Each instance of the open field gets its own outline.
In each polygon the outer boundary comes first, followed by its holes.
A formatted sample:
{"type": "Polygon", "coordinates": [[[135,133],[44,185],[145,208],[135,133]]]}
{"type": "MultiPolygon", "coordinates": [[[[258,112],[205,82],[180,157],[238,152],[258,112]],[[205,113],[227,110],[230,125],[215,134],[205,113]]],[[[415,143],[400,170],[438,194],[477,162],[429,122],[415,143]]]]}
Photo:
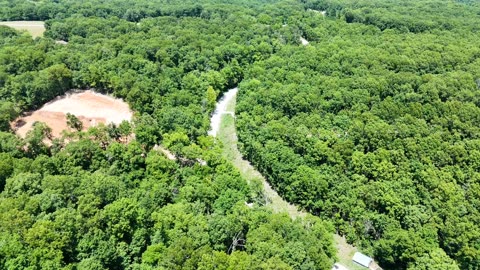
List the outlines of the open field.
{"type": "Polygon", "coordinates": [[[12,124],[18,135],[24,137],[31,128],[34,122],[38,121],[45,122],[52,130],[52,137],[60,137],[63,130],[68,130],[67,123],[66,114],[71,113],[77,117],[82,121],[84,129],[102,123],[107,124],[111,122],[119,125],[123,120],[131,120],[132,114],[127,104],[121,100],[89,90],[81,92],[68,94],[66,96],[60,97],[46,104],[38,110],[17,119],[12,124]]]}
{"type": "Polygon", "coordinates": [[[7,21],[3,22],[0,22],[0,25],[3,25],[11,27],[17,30],[25,30],[29,32],[32,36],[34,38],[42,36],[45,31],[45,26],[43,21],[7,21]]]}

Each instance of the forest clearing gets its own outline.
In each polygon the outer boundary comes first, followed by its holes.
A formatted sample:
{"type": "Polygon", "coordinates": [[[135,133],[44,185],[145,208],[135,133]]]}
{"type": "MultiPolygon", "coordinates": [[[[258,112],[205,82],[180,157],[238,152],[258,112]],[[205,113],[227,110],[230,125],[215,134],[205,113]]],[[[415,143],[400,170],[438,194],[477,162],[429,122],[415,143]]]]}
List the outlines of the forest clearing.
{"type": "Polygon", "coordinates": [[[0,25],[3,25],[11,27],[18,30],[25,30],[29,32],[32,36],[34,38],[43,36],[43,34],[45,31],[45,23],[42,21],[3,21],[5,22],[0,22],[0,25]]]}
{"type": "Polygon", "coordinates": [[[64,96],[56,98],[39,109],[15,120],[12,124],[20,137],[25,137],[27,133],[35,122],[45,122],[52,130],[52,138],[60,138],[63,130],[68,130],[66,113],[74,114],[82,123],[84,131],[90,127],[98,125],[100,123],[106,124],[113,123],[117,125],[125,120],[129,122],[132,118],[132,112],[129,108],[128,104],[119,99],[114,98],[110,96],[94,92],[93,90],[87,90],[85,91],[68,93],[64,96]]]}

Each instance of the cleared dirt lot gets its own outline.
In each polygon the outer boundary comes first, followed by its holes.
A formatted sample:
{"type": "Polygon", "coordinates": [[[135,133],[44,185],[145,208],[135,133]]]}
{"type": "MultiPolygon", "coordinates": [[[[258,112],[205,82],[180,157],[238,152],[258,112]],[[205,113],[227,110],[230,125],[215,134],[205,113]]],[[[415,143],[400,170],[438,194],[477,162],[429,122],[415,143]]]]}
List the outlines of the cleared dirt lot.
{"type": "Polygon", "coordinates": [[[25,30],[29,32],[32,36],[34,38],[42,36],[45,31],[45,26],[43,21],[3,21],[5,22],[0,22],[0,25],[5,25],[13,28],[19,30],[25,30]]]}
{"type": "Polygon", "coordinates": [[[24,137],[31,128],[34,122],[38,121],[45,122],[52,130],[52,137],[60,137],[63,130],[68,130],[67,123],[66,114],[70,113],[78,117],[82,122],[85,130],[100,123],[112,123],[119,124],[124,120],[130,121],[132,117],[132,113],[127,103],[121,100],[105,95],[97,93],[91,90],[77,92],[72,92],[62,97],[60,97],[46,104],[38,110],[27,114],[15,120],[12,125],[19,136],[24,137]]]}

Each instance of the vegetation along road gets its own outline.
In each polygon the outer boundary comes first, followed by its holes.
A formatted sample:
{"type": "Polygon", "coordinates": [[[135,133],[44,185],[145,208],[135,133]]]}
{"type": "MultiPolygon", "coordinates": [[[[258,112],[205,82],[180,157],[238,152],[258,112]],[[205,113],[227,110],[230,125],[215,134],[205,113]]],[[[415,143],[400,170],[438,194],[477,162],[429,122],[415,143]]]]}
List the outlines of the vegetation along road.
{"type": "MultiPolygon", "coordinates": [[[[226,92],[221,99],[217,102],[215,110],[211,118],[211,128],[210,135],[217,137],[223,146],[223,155],[228,160],[239,170],[243,178],[248,180],[251,183],[257,183],[263,186],[265,198],[264,202],[273,212],[280,213],[287,213],[293,219],[306,216],[305,212],[300,210],[294,205],[290,204],[281,197],[278,194],[267,181],[264,176],[253,167],[250,162],[244,159],[238,148],[238,140],[235,125],[235,114],[236,96],[239,88],[233,88],[226,92]]],[[[347,243],[344,237],[335,233],[334,238],[337,251],[337,256],[341,264],[346,266],[350,269],[362,269],[361,267],[353,263],[351,259],[357,248],[347,243]]]]}

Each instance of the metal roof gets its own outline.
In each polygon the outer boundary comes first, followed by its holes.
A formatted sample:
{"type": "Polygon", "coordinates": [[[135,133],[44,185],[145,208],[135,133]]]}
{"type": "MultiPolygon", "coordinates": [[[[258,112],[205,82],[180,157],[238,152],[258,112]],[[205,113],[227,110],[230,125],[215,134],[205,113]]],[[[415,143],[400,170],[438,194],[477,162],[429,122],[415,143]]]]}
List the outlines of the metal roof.
{"type": "Polygon", "coordinates": [[[353,257],[352,260],[357,263],[363,266],[368,268],[370,264],[373,260],[373,259],[359,252],[356,252],[353,257]]]}

